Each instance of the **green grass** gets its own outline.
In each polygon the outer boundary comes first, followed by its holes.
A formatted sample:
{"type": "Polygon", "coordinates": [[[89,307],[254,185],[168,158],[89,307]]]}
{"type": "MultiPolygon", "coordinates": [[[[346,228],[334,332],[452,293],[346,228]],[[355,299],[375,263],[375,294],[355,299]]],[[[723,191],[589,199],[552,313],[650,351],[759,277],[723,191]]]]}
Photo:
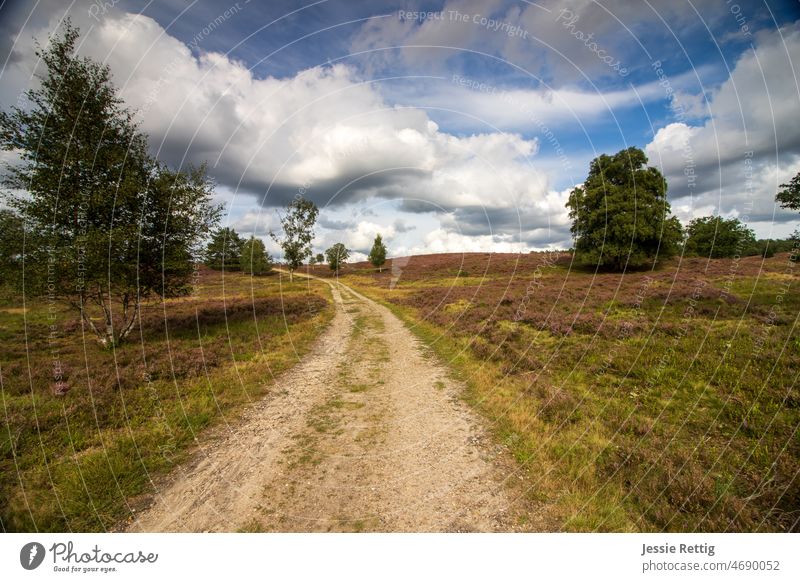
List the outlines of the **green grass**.
{"type": "Polygon", "coordinates": [[[13,302],[0,309],[0,339],[7,347],[0,361],[0,416],[0,526],[7,531],[103,531],[119,526],[139,503],[139,497],[152,491],[152,481],[182,461],[206,429],[221,422],[235,422],[243,407],[267,394],[276,376],[294,364],[308,349],[333,315],[327,284],[303,281],[290,284],[276,276],[252,279],[239,274],[225,274],[224,289],[219,273],[205,273],[197,297],[151,306],[139,337],[111,352],[98,347],[91,336],[83,337],[74,315],[62,304],[55,305],[59,333],[52,345],[47,342],[48,303],[33,300],[23,318],[13,302]],[[69,391],[59,397],[52,392],[53,357],[60,362],[69,391]],[[220,318],[215,314],[224,296],[229,316],[220,318]],[[167,326],[157,321],[167,313],[167,326]],[[197,315],[206,305],[209,315],[197,315]]]}
{"type": "MultiPolygon", "coordinates": [[[[400,281],[394,290],[361,275],[343,281],[390,308],[467,384],[465,399],[489,420],[496,437],[528,473],[524,521],[549,530],[584,531],[784,531],[798,529],[800,448],[797,382],[800,369],[800,340],[795,323],[800,310],[799,273],[787,266],[786,257],[777,257],[755,276],[752,265],[732,279],[730,300],[717,299],[726,280],[712,272],[706,278],[706,292],[692,304],[689,295],[698,269],[688,268],[685,287],[676,286],[666,304],[663,293],[670,289],[669,266],[649,288],[639,310],[632,307],[644,274],[626,275],[625,287],[609,302],[606,289],[616,289],[614,275],[603,276],[611,283],[585,304],[581,313],[607,313],[607,317],[566,333],[563,326],[542,327],[530,323],[535,308],[551,320],[571,322],[592,280],[592,273],[569,272],[557,266],[547,271],[524,319],[510,320],[522,292],[510,295],[515,298],[494,314],[490,295],[478,298],[488,306],[469,320],[463,297],[448,299],[438,309],[439,297],[412,291],[417,283],[400,281]],[[634,325],[626,335],[609,326],[633,321],[634,325]]],[[[727,273],[728,263],[713,263],[716,273],[727,273]]],[[[425,271],[426,282],[436,275],[425,271]]]]}

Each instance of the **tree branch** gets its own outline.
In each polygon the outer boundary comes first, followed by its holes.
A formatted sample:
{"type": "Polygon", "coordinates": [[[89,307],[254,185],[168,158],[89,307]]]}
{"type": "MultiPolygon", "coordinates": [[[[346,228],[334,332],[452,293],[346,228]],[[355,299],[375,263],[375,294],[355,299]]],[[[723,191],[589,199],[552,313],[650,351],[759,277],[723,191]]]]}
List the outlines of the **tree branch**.
{"type": "Polygon", "coordinates": [[[105,345],[104,336],[99,330],[89,316],[85,306],[84,296],[80,295],[80,303],[71,300],[69,301],[70,305],[77,309],[80,313],[83,320],[97,337],[98,340],[105,345]]]}
{"type": "MultiPolygon", "coordinates": [[[[133,313],[130,320],[126,321],[122,330],[119,336],[119,342],[125,339],[133,328],[133,325],[138,317],[140,308],[140,302],[137,296],[134,300],[134,308],[133,313]]],[[[124,311],[127,312],[127,305],[124,311]]],[[[126,294],[126,302],[128,301],[126,294]]]]}

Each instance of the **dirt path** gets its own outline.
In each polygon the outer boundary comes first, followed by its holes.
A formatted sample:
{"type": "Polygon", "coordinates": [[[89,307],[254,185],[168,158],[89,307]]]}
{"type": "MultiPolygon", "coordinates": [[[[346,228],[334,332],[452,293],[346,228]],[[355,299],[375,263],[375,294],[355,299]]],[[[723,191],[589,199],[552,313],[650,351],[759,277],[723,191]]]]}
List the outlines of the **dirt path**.
{"type": "Polygon", "coordinates": [[[143,511],[128,531],[508,531],[513,529],[505,478],[509,465],[500,447],[491,445],[477,417],[457,398],[463,387],[447,377],[446,370],[429,356],[407,328],[390,311],[341,284],[331,283],[337,313],[312,352],[279,380],[273,393],[250,409],[234,432],[218,436],[195,455],[195,459],[175,472],[147,510],[143,511]]]}

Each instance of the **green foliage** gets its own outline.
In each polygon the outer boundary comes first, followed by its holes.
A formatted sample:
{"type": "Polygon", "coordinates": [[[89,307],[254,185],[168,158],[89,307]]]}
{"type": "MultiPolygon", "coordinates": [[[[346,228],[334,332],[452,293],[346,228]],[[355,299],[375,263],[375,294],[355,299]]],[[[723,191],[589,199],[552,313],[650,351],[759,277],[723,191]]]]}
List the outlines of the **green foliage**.
{"type": "Polygon", "coordinates": [[[0,285],[7,286],[19,287],[22,281],[20,277],[22,269],[23,246],[25,239],[24,224],[22,218],[16,213],[9,209],[1,209],[0,214],[0,285]]]}
{"type": "Polygon", "coordinates": [[[368,259],[373,266],[377,267],[381,272],[383,264],[385,264],[387,253],[387,249],[383,242],[380,234],[377,234],[374,241],[373,246],[369,254],[368,259]]]}
{"type": "Polygon", "coordinates": [[[120,238],[120,246],[127,249],[132,240],[137,242],[138,264],[132,253],[128,262],[120,266],[130,287],[136,289],[140,296],[149,296],[154,293],[161,297],[175,297],[183,295],[189,290],[190,278],[193,271],[193,261],[200,260],[202,253],[202,242],[217,224],[221,213],[221,207],[213,206],[214,183],[207,177],[205,164],[199,167],[191,167],[184,171],[174,171],[159,162],[152,162],[155,168],[143,194],[137,197],[138,224],[131,215],[132,222],[124,224],[130,238],[120,238]]]}
{"type": "Polygon", "coordinates": [[[204,257],[206,265],[215,270],[236,270],[240,268],[240,260],[242,253],[242,248],[245,242],[233,228],[227,227],[218,230],[213,234],[209,243],[207,244],[204,257]]]}
{"type": "Polygon", "coordinates": [[[155,300],[142,305],[142,342],[127,341],[112,352],[86,341],[69,307],[59,300],[28,298],[25,315],[0,308],[2,392],[4,418],[0,436],[0,532],[101,531],[126,527],[142,495],[152,494],[152,480],[162,476],[187,457],[206,427],[228,421],[256,400],[281,388],[273,380],[308,352],[333,315],[329,288],[324,282],[307,280],[291,284],[276,277],[262,278],[254,285],[251,276],[203,269],[197,273],[198,285],[190,300],[171,302],[166,309],[155,300]],[[67,392],[53,397],[53,359],[56,353],[67,392]]]}
{"type": "Polygon", "coordinates": [[[286,214],[280,218],[284,235],[282,239],[274,233],[270,233],[272,238],[279,244],[283,251],[285,261],[290,271],[290,279],[294,270],[297,270],[312,253],[311,243],[314,237],[314,227],[319,211],[314,203],[298,196],[288,205],[286,214]]]}
{"type": "Polygon", "coordinates": [[[792,179],[789,183],[780,185],[783,190],[779,191],[776,196],[776,200],[782,207],[794,210],[800,210],[800,172],[792,178],[792,179]]]}
{"type": "Polygon", "coordinates": [[[575,240],[575,256],[578,264],[620,270],[643,267],[675,255],[682,236],[682,228],[677,218],[670,216],[671,210],[666,195],[667,187],[665,179],[658,169],[646,166],[648,159],[640,149],[633,147],[611,156],[603,154],[591,162],[589,174],[584,184],[572,190],[567,204],[573,224],[571,229],[575,240]]]}
{"type": "Polygon", "coordinates": [[[218,220],[220,210],[211,205],[213,185],[206,177],[204,167],[183,172],[172,171],[148,155],[146,136],[138,132],[130,112],[125,109],[111,81],[108,66],[74,55],[79,33],[67,20],[62,37],[52,38],[48,49],[36,51],[47,69],[39,88],[26,92],[32,107],[24,110],[18,107],[0,113],[0,148],[20,153],[22,164],[7,167],[3,180],[6,199],[36,234],[36,245],[26,248],[25,266],[26,290],[35,294],[51,293],[68,298],[103,345],[112,346],[123,340],[132,329],[142,299],[154,294],[166,298],[186,293],[192,269],[191,260],[198,254],[200,242],[218,220]],[[91,303],[102,312],[102,325],[97,327],[90,312],[91,303]],[[14,194],[18,190],[27,191],[27,197],[14,194]]]}
{"type": "Polygon", "coordinates": [[[240,264],[241,270],[245,273],[255,275],[259,275],[267,273],[272,269],[272,259],[266,251],[263,241],[252,236],[242,246],[240,258],[240,264]]]}
{"type": "Polygon", "coordinates": [[[687,228],[686,254],[714,258],[732,257],[736,255],[742,256],[750,254],[757,254],[756,240],[754,232],[736,218],[725,219],[717,216],[708,216],[692,220],[687,228]]]}
{"type": "Polygon", "coordinates": [[[322,264],[325,262],[325,258],[323,254],[324,253],[317,253],[316,257],[315,255],[316,263],[318,264],[322,264]]]}
{"type": "Polygon", "coordinates": [[[775,240],[769,239],[758,239],[750,248],[747,255],[756,255],[768,258],[772,257],[776,253],[790,252],[794,249],[795,245],[794,241],[791,239],[779,239],[775,240]]]}
{"type": "MultiPolygon", "coordinates": [[[[797,173],[789,183],[779,185],[783,190],[778,192],[776,196],[776,201],[784,208],[796,210],[800,210],[800,173],[797,173]]],[[[789,239],[794,242],[800,241],[800,229],[796,229],[789,239]]]]}
{"type": "Polygon", "coordinates": [[[343,243],[337,243],[328,249],[327,249],[325,253],[330,269],[338,273],[342,265],[344,265],[349,257],[349,251],[343,243]]]}

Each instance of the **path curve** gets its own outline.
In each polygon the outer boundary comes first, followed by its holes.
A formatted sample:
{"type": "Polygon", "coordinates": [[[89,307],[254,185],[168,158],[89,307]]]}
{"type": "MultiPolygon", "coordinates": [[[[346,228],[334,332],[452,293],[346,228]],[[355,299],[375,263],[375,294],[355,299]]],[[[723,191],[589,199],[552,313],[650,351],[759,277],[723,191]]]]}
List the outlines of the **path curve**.
{"type": "Polygon", "coordinates": [[[458,398],[464,388],[456,382],[395,315],[386,308],[340,283],[325,280],[332,288],[336,313],[312,350],[301,362],[277,379],[271,394],[249,408],[231,432],[218,431],[186,464],[176,469],[154,497],[153,503],[129,526],[128,531],[511,531],[513,527],[505,478],[512,470],[503,448],[492,444],[479,418],[458,398]]]}

